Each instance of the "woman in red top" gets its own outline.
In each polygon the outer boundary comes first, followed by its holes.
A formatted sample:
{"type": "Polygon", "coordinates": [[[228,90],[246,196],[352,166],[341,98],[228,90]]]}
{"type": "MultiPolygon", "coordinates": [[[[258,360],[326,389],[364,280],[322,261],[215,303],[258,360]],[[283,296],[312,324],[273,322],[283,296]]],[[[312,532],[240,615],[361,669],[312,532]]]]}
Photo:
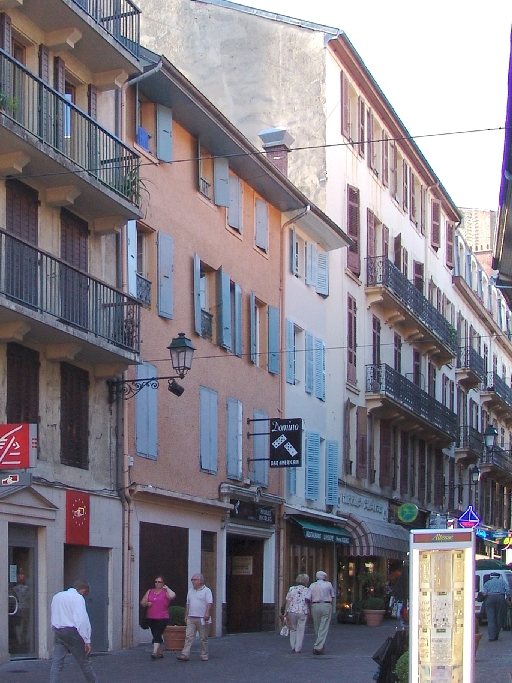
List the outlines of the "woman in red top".
{"type": "Polygon", "coordinates": [[[163,650],[162,646],[163,640],[162,635],[168,623],[169,616],[168,611],[169,603],[177,596],[165,583],[165,579],[161,574],[155,578],[155,587],[147,591],[141,601],[141,605],[148,608],[146,616],[149,623],[153,638],[153,651],[150,657],[154,660],[159,658],[163,658],[163,650]]]}

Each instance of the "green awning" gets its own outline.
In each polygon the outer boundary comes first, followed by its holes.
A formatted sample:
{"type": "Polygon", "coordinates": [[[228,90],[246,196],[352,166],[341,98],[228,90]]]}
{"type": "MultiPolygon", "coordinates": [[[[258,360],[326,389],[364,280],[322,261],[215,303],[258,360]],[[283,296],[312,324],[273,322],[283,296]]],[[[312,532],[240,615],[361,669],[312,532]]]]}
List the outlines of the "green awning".
{"type": "Polygon", "coordinates": [[[345,530],[333,525],[319,523],[315,521],[306,520],[293,517],[291,519],[301,527],[305,538],[312,540],[326,542],[331,542],[344,545],[350,545],[352,541],[350,534],[345,530]]]}

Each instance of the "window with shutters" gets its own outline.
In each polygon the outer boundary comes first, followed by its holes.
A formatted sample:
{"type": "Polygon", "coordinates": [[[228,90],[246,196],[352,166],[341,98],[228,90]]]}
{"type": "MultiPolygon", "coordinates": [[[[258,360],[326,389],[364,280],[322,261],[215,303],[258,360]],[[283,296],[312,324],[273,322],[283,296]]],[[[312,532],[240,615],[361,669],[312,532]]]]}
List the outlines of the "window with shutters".
{"type": "Polygon", "coordinates": [[[357,306],[355,298],[348,294],[347,304],[348,302],[347,311],[347,380],[350,384],[355,385],[357,384],[357,370],[356,366],[357,348],[357,330],[356,326],[357,306]]]}
{"type": "Polygon", "coordinates": [[[416,288],[424,295],[424,264],[421,262],[413,261],[413,283],[416,288]]]}
{"type": "Polygon", "coordinates": [[[356,445],[356,478],[367,478],[368,474],[368,448],[367,425],[367,411],[365,406],[359,406],[356,411],[357,425],[357,429],[356,436],[357,440],[356,445]]]}
{"type": "MultiPolygon", "coordinates": [[[[152,386],[145,386],[135,395],[135,445],[136,455],[156,461],[158,454],[158,393],[152,386]]],[[[155,365],[145,362],[136,366],[136,380],[141,381],[156,377],[158,376],[158,371],[155,365]]]]}
{"type": "Polygon", "coordinates": [[[352,143],[357,142],[360,138],[360,120],[359,99],[352,85],[344,72],[340,72],[340,94],[341,116],[341,132],[344,137],[352,143]]]}
{"type": "Polygon", "coordinates": [[[381,361],[381,322],[376,316],[372,316],[372,361],[373,365],[380,365],[381,361]]]}
{"type": "Polygon", "coordinates": [[[446,223],[446,264],[448,268],[453,268],[454,264],[454,251],[455,229],[455,223],[448,221],[446,223]]]}
{"type": "Polygon", "coordinates": [[[381,145],[382,149],[381,166],[381,176],[382,182],[385,187],[389,187],[389,182],[390,176],[389,167],[390,161],[389,157],[390,153],[390,147],[389,136],[386,130],[382,130],[382,141],[381,145]]]}
{"type": "Polygon", "coordinates": [[[269,242],[269,216],[267,203],[262,199],[256,197],[255,204],[255,246],[264,252],[268,252],[269,242]]]}
{"type": "Polygon", "coordinates": [[[315,397],[325,402],[326,395],[325,393],[326,357],[325,343],[321,339],[315,338],[315,354],[314,358],[315,366],[315,397]]]}
{"type": "Polygon", "coordinates": [[[61,317],[68,322],[77,326],[87,329],[90,315],[89,306],[89,277],[85,274],[88,270],[88,260],[89,234],[88,223],[66,209],[61,208],[60,224],[61,232],[61,259],[74,268],[62,268],[59,281],[62,301],[61,310],[61,317]]]}
{"type": "Polygon", "coordinates": [[[377,248],[376,244],[377,240],[377,221],[374,213],[369,209],[367,209],[367,254],[369,258],[373,257],[377,255],[377,248]]]}
{"type": "Polygon", "coordinates": [[[433,249],[437,251],[440,246],[441,218],[441,206],[439,202],[432,200],[431,205],[431,245],[433,249]]]}
{"type": "Polygon", "coordinates": [[[409,166],[405,160],[402,160],[402,207],[405,213],[407,213],[409,209],[409,205],[410,197],[409,193],[410,191],[409,185],[410,181],[410,171],[409,166]]]}
{"type": "Polygon", "coordinates": [[[434,505],[442,505],[444,496],[444,456],[442,451],[435,449],[434,466],[434,495],[433,499],[434,505]]]}
{"type": "Polygon", "coordinates": [[[383,135],[383,129],[371,110],[368,110],[368,145],[367,147],[368,151],[367,160],[369,168],[371,169],[376,177],[381,177],[383,161],[383,149],[382,145],[383,135]]]}
{"type": "Polygon", "coordinates": [[[250,352],[251,362],[260,367],[265,368],[271,373],[276,375],[279,371],[279,310],[275,307],[269,305],[259,299],[252,291],[249,298],[250,328],[250,352]]]}
{"type": "Polygon", "coordinates": [[[413,171],[410,167],[409,193],[410,191],[409,209],[409,213],[410,219],[415,226],[419,226],[418,225],[420,202],[420,185],[417,178],[413,171]]]}
{"type": "Polygon", "coordinates": [[[325,449],[326,457],[326,484],[325,501],[327,505],[338,505],[338,474],[339,446],[338,441],[332,440],[327,440],[325,449]]]}
{"type": "Polygon", "coordinates": [[[27,423],[39,424],[39,372],[40,364],[38,352],[16,343],[7,343],[6,403],[6,424],[27,423]]]}
{"type": "Polygon", "coordinates": [[[304,357],[305,355],[304,371],[305,393],[311,394],[314,392],[315,384],[314,348],[314,337],[312,333],[306,331],[304,335],[304,357]]]}
{"type": "Polygon", "coordinates": [[[215,318],[214,313],[217,305],[216,284],[216,271],[201,260],[196,253],[194,256],[194,298],[195,330],[200,336],[211,341],[214,339],[214,334],[215,318]]]}
{"type": "Polygon", "coordinates": [[[400,335],[395,333],[394,336],[394,368],[400,375],[402,371],[402,340],[400,335]]]}
{"type": "Polygon", "coordinates": [[[408,493],[409,472],[409,438],[407,432],[401,432],[400,437],[400,458],[399,492],[402,496],[408,493]]]}
{"type": "Polygon", "coordinates": [[[156,152],[156,107],[155,103],[150,101],[139,93],[137,105],[137,115],[136,142],[142,149],[153,154],[156,152]]]}
{"type": "Polygon", "coordinates": [[[60,426],[61,448],[61,463],[82,469],[89,469],[89,373],[82,369],[67,363],[60,363],[60,402],[61,422],[60,426]]]}
{"type": "Polygon", "coordinates": [[[232,479],[241,480],[242,476],[242,468],[243,464],[242,459],[242,403],[235,399],[228,397],[226,407],[226,459],[227,477],[232,479]]]}
{"type": "Polygon", "coordinates": [[[426,485],[426,444],[424,440],[419,440],[418,445],[418,497],[421,502],[425,503],[426,485]]]}
{"type": "Polygon", "coordinates": [[[200,140],[198,138],[198,190],[203,196],[210,200],[213,198],[213,193],[212,189],[213,185],[213,176],[214,170],[213,165],[214,161],[212,156],[201,144],[200,140]]]}
{"type": "Polygon", "coordinates": [[[392,431],[390,422],[386,420],[381,420],[380,425],[380,451],[379,474],[379,485],[383,487],[387,487],[391,485],[391,480],[392,462],[391,458],[392,440],[392,431]]]}
{"type": "Polygon", "coordinates": [[[9,179],[5,182],[6,192],[6,207],[5,226],[8,233],[20,239],[23,243],[8,240],[6,244],[6,262],[10,266],[5,272],[5,293],[14,299],[28,305],[37,305],[39,284],[38,275],[38,253],[31,247],[38,244],[38,192],[17,180],[9,179]]]}
{"type": "Polygon", "coordinates": [[[402,251],[401,234],[396,235],[393,241],[394,249],[394,264],[401,272],[402,268],[402,251]]]}
{"type": "Polygon", "coordinates": [[[398,201],[398,152],[397,145],[395,141],[391,140],[390,145],[389,167],[390,179],[389,187],[392,198],[398,201]]]}
{"type": "Polygon", "coordinates": [[[420,233],[425,236],[426,224],[426,217],[427,197],[426,188],[422,185],[420,185],[420,210],[419,221],[420,233]]]}
{"type": "Polygon", "coordinates": [[[381,253],[385,258],[389,258],[389,228],[383,224],[382,227],[382,246],[381,253]]]}
{"type": "Polygon", "coordinates": [[[348,248],[347,257],[347,266],[353,273],[359,277],[360,273],[360,194],[357,188],[347,185],[347,221],[348,235],[353,239],[353,244],[348,248]]]}
{"type": "Polygon", "coordinates": [[[421,354],[417,349],[413,349],[413,365],[412,380],[415,385],[423,389],[423,376],[421,370],[421,354]]]}
{"type": "Polygon", "coordinates": [[[229,204],[227,212],[227,225],[242,234],[243,218],[243,190],[242,181],[236,176],[230,173],[229,176],[229,204]]]}
{"type": "Polygon", "coordinates": [[[358,143],[357,148],[358,153],[361,158],[364,158],[365,154],[366,140],[366,105],[364,101],[361,97],[358,97],[358,135],[357,139],[358,143]]]}
{"type": "Polygon", "coordinates": [[[200,456],[200,467],[202,471],[213,474],[217,474],[218,460],[218,393],[206,387],[200,386],[199,409],[199,434],[200,456]]]}
{"type": "Polygon", "coordinates": [[[290,262],[290,272],[298,278],[304,278],[306,270],[306,247],[305,242],[296,231],[295,228],[291,228],[289,232],[290,242],[289,256],[290,262]]]}
{"type": "Polygon", "coordinates": [[[306,477],[305,486],[305,498],[311,500],[318,500],[320,491],[320,434],[315,431],[306,431],[306,462],[305,473],[306,477]]]}
{"type": "MultiPolygon", "coordinates": [[[[173,314],[173,237],[160,232],[157,239],[158,257],[159,301],[159,313],[165,309],[171,319],[173,314]],[[166,241],[165,246],[162,244],[166,241]]],[[[153,237],[153,233],[137,222],[136,227],[136,289],[135,294],[137,299],[147,306],[151,305],[151,291],[152,283],[150,277],[150,262],[149,255],[153,237]]]]}

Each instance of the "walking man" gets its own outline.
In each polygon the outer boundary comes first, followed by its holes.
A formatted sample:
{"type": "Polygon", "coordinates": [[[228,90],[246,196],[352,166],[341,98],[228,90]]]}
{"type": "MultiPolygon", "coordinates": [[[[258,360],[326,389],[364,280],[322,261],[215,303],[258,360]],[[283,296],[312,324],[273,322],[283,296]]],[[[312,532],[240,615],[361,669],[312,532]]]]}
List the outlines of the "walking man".
{"type": "Polygon", "coordinates": [[[486,596],[485,603],[485,610],[487,615],[488,625],[488,635],[489,641],[497,641],[505,618],[507,605],[510,598],[510,589],[508,583],[496,572],[492,572],[489,579],[483,584],[482,593],[486,596]]]}
{"type": "Polygon", "coordinates": [[[185,643],[182,652],[177,658],[180,661],[189,661],[190,651],[197,631],[199,633],[200,639],[200,655],[202,661],[208,661],[208,638],[211,621],[211,612],[213,604],[213,598],[212,591],[204,583],[204,575],[197,573],[191,577],[192,587],[188,592],[187,596],[185,617],[186,625],[186,630],[185,643]]]}
{"type": "Polygon", "coordinates": [[[310,587],[311,601],[311,612],[313,620],[315,635],[315,640],[313,652],[316,656],[324,653],[324,645],[328,632],[332,615],[332,604],[335,594],[332,584],[327,579],[327,574],[323,571],[316,571],[316,582],[312,583],[310,587]]]}
{"type": "Polygon", "coordinates": [[[87,683],[97,683],[98,681],[88,656],[91,651],[91,627],[84,598],[89,592],[90,588],[88,583],[83,580],[77,580],[73,587],[58,593],[53,597],[51,605],[51,622],[54,633],[54,647],[53,658],[50,675],[50,683],[58,683],[65,658],[68,653],[72,654],[82,671],[87,683]]]}

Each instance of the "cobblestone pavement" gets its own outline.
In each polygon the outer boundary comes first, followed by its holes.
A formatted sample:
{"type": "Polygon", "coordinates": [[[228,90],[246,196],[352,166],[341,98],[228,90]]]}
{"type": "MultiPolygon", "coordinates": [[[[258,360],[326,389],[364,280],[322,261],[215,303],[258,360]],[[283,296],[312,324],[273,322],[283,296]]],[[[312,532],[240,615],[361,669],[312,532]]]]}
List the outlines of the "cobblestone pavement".
{"type": "MultiPolygon", "coordinates": [[[[93,655],[92,662],[101,683],[223,683],[371,683],[377,668],[371,657],[387,637],[395,632],[397,621],[387,620],[379,628],[351,625],[333,625],[328,636],[325,655],[317,656],[312,655],[313,631],[311,627],[307,627],[302,654],[291,654],[288,639],[273,633],[259,633],[232,635],[210,640],[210,658],[208,662],[200,662],[198,642],[194,645],[190,662],[181,663],[176,660],[176,653],[166,651],[164,659],[155,661],[150,660],[151,645],[144,644],[130,650],[93,655]]],[[[488,642],[486,628],[482,628],[483,636],[477,652],[474,683],[512,683],[512,631],[502,631],[499,642],[488,642]]],[[[50,661],[15,660],[0,666],[0,683],[43,683],[49,679],[50,661]]],[[[73,659],[68,656],[61,678],[61,683],[81,683],[83,679],[73,659]]]]}

